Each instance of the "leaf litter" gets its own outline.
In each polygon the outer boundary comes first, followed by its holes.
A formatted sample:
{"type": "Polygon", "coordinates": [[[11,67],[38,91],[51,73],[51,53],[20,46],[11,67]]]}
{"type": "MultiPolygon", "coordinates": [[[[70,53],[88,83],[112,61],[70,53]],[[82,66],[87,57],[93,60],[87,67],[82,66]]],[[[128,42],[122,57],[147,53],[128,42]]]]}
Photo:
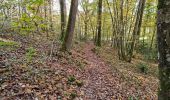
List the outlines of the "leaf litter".
{"type": "Polygon", "coordinates": [[[43,43],[39,41],[34,42],[35,44],[31,46],[36,49],[37,56],[33,57],[32,62],[27,62],[26,53],[27,52],[26,48],[29,48],[31,43],[21,41],[21,46],[16,49],[12,50],[6,50],[6,48],[1,49],[0,60],[0,99],[5,100],[68,100],[73,100],[71,99],[80,100],[127,100],[133,98],[133,99],[148,100],[156,100],[157,98],[158,78],[148,75],[144,75],[130,68],[135,64],[129,64],[118,60],[116,55],[111,48],[105,48],[98,51],[94,51],[95,46],[91,42],[87,43],[77,43],[70,53],[64,53],[59,50],[59,46],[57,42],[53,51],[52,58],[53,59],[49,59],[49,53],[51,48],[49,46],[51,42],[45,42],[43,43]]]}

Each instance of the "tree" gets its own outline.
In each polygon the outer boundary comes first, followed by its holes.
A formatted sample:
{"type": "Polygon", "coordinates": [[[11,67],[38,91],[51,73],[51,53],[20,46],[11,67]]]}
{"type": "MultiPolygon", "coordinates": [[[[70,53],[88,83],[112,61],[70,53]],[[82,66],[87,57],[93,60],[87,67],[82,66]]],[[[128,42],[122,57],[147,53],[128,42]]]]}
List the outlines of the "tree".
{"type": "Polygon", "coordinates": [[[62,48],[64,51],[68,51],[71,47],[73,36],[75,25],[76,20],[76,16],[78,8],[78,0],[72,0],[71,3],[70,12],[69,17],[68,24],[66,32],[66,35],[63,42],[62,48]]]}
{"type": "Polygon", "coordinates": [[[170,13],[170,0],[158,0],[158,10],[157,17],[158,15],[157,22],[157,31],[158,43],[159,59],[159,73],[160,85],[159,96],[159,100],[170,100],[170,15],[169,17],[170,13]]]}
{"type": "Polygon", "coordinates": [[[99,0],[98,3],[98,13],[97,26],[96,40],[96,46],[101,46],[101,33],[102,29],[101,31],[102,25],[101,26],[102,22],[102,0],[99,0]]]}
{"type": "Polygon", "coordinates": [[[89,0],[83,0],[81,4],[84,11],[84,17],[83,15],[84,19],[83,17],[84,25],[84,36],[85,34],[84,38],[86,41],[88,33],[88,29],[89,15],[89,11],[90,13],[89,6],[89,0]]]}
{"type": "Polygon", "coordinates": [[[50,30],[53,30],[53,12],[52,14],[53,6],[52,8],[53,4],[53,1],[52,0],[48,0],[49,6],[49,13],[50,17],[49,15],[50,25],[50,30]]]}
{"type": "Polygon", "coordinates": [[[65,0],[60,0],[60,7],[61,21],[61,36],[60,40],[63,40],[65,35],[66,25],[66,15],[67,17],[66,13],[67,15],[66,8],[66,4],[65,0]]]}
{"type": "Polygon", "coordinates": [[[134,29],[132,35],[133,33],[133,36],[131,46],[129,53],[129,57],[128,62],[131,62],[133,54],[133,51],[135,46],[135,42],[139,39],[140,35],[140,31],[142,23],[143,14],[146,0],[140,0],[139,3],[138,11],[137,12],[137,16],[134,29]]]}

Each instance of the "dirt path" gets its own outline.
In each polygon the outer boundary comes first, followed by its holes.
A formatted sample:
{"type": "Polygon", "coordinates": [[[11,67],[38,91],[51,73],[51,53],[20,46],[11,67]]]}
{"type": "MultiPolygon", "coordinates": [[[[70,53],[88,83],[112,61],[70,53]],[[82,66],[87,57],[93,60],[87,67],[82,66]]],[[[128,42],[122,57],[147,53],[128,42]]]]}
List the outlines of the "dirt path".
{"type": "MultiPolygon", "coordinates": [[[[105,58],[102,58],[96,55],[92,50],[94,47],[93,43],[88,43],[84,45],[83,50],[86,61],[87,59],[88,64],[89,65],[85,66],[85,71],[82,75],[82,80],[84,80],[84,85],[81,89],[81,90],[83,93],[84,94],[82,98],[84,100],[127,100],[131,99],[138,100],[157,100],[157,93],[156,91],[157,89],[154,84],[157,82],[153,80],[150,81],[152,82],[147,82],[143,80],[143,81],[144,82],[140,83],[130,80],[124,76],[123,76],[121,72],[117,70],[116,69],[114,66],[120,66],[119,63],[121,62],[117,62],[115,59],[115,65],[110,65],[103,60],[105,58]]],[[[133,79],[133,76],[129,76],[127,77],[132,77],[133,79]]]]}
{"type": "Polygon", "coordinates": [[[121,96],[123,95],[117,91],[121,89],[121,85],[120,82],[121,80],[118,74],[113,73],[112,69],[100,58],[93,52],[92,51],[93,47],[94,49],[94,45],[90,43],[89,44],[85,44],[84,50],[83,50],[85,54],[86,58],[86,59],[89,63],[89,64],[85,69],[85,73],[84,78],[85,84],[83,88],[82,87],[82,91],[84,91],[84,95],[85,95],[84,99],[87,100],[108,100],[117,99],[121,96]]]}

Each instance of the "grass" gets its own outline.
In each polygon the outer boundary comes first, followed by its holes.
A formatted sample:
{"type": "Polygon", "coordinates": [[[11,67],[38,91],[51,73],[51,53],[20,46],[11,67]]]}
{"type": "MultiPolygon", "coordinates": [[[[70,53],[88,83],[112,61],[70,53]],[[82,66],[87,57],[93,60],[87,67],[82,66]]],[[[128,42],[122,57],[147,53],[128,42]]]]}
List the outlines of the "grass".
{"type": "Polygon", "coordinates": [[[26,57],[27,61],[29,62],[33,60],[33,56],[34,58],[37,54],[36,49],[32,47],[28,47],[30,48],[27,48],[26,57]]]}
{"type": "Polygon", "coordinates": [[[0,41],[0,47],[11,46],[9,47],[13,46],[17,46],[18,48],[19,44],[19,43],[13,41],[3,42],[5,41],[0,41]]]}
{"type": "Polygon", "coordinates": [[[147,64],[143,63],[139,63],[138,62],[137,67],[139,67],[140,71],[145,74],[147,74],[149,69],[149,66],[147,64]]]}

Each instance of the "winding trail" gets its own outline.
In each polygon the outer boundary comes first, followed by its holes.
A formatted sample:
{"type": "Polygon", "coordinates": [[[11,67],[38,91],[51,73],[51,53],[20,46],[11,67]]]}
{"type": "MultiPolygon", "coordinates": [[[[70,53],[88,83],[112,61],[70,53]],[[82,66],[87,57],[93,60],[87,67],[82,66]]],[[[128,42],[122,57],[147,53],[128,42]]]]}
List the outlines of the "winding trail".
{"type": "Polygon", "coordinates": [[[84,99],[87,100],[110,100],[117,99],[121,97],[122,97],[121,92],[118,91],[119,90],[121,91],[121,84],[124,84],[122,83],[120,84],[121,79],[120,75],[117,74],[119,73],[114,73],[112,69],[99,57],[91,50],[95,47],[94,46],[92,43],[87,43],[89,44],[85,44],[84,48],[83,52],[84,50],[85,59],[89,62],[88,66],[86,66],[85,70],[84,79],[86,83],[82,89],[83,92],[84,90],[84,95],[85,95],[84,99]]]}
{"type": "MultiPolygon", "coordinates": [[[[82,99],[78,99],[81,100],[129,100],[131,97],[131,99],[150,100],[157,100],[157,88],[153,85],[157,82],[156,81],[152,80],[147,81],[149,82],[143,81],[143,83],[138,84],[140,83],[131,80],[122,74],[123,73],[119,71],[113,66],[121,66],[121,63],[116,60],[113,59],[114,65],[108,64],[105,60],[94,53],[92,49],[96,47],[92,44],[94,43],[86,43],[83,48],[83,55],[87,61],[88,63],[86,67],[85,65],[85,70],[83,74],[81,76],[81,80],[85,81],[84,82],[84,86],[83,86],[80,91],[83,92],[82,99]]],[[[133,77],[136,75],[131,74],[130,73],[128,77],[134,78],[133,77]]]]}

